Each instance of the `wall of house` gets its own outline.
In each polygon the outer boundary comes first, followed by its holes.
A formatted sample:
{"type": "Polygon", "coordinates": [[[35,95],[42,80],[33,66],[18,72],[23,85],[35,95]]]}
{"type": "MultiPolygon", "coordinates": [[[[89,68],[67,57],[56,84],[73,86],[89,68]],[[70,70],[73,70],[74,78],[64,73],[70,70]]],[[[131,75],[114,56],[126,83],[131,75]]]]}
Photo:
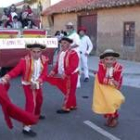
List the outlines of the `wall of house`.
{"type": "Polygon", "coordinates": [[[45,28],[49,27],[49,21],[47,16],[41,16],[41,19],[42,27],[45,28]]]}
{"type": "Polygon", "coordinates": [[[51,30],[51,34],[54,35],[54,33],[58,30],[66,30],[65,27],[66,23],[70,22],[74,23],[75,29],[77,29],[77,14],[75,13],[68,13],[66,14],[56,14],[52,16],[44,16],[43,19],[43,27],[45,28],[49,26],[49,27],[51,30]]]}
{"type": "Polygon", "coordinates": [[[112,48],[117,51],[121,54],[121,58],[136,61],[140,61],[140,38],[140,18],[138,18],[139,16],[140,11],[140,7],[136,6],[131,7],[117,8],[113,9],[101,10],[98,11],[97,26],[97,52],[98,54],[102,52],[106,49],[108,48],[112,48]],[[126,21],[135,21],[135,46],[133,47],[123,46],[123,32],[124,22],[128,22],[126,21]]]}
{"type": "Polygon", "coordinates": [[[57,30],[66,30],[65,25],[67,24],[65,23],[72,22],[74,25],[76,30],[77,28],[77,13],[69,13],[65,14],[60,14],[54,15],[54,19],[52,20],[54,20],[54,24],[52,30],[53,28],[52,32],[53,31],[54,34],[57,30]]]}

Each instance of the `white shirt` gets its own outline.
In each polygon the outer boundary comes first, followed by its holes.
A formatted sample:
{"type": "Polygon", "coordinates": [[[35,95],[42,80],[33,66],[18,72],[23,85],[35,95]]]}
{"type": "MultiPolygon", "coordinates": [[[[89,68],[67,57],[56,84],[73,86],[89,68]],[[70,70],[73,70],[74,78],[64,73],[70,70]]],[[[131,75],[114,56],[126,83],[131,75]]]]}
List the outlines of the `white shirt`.
{"type": "Polygon", "coordinates": [[[13,21],[13,17],[16,16],[18,16],[16,12],[11,12],[12,21],[13,21]]]}
{"type": "Polygon", "coordinates": [[[83,54],[88,53],[88,54],[92,51],[93,47],[93,45],[90,39],[87,35],[85,35],[82,37],[81,37],[80,41],[81,39],[79,47],[79,51],[83,53],[83,54]]]}
{"type": "Polygon", "coordinates": [[[20,22],[18,21],[16,22],[12,22],[12,28],[17,29],[21,28],[22,26],[20,22]]]}
{"type": "Polygon", "coordinates": [[[106,75],[106,77],[110,78],[113,77],[113,67],[109,67],[111,68],[107,68],[106,75]]]}
{"type": "Polygon", "coordinates": [[[33,71],[34,69],[32,76],[31,77],[31,81],[30,82],[24,81],[22,81],[22,84],[25,85],[30,85],[32,81],[33,82],[34,82],[39,78],[41,70],[41,62],[40,57],[38,60],[34,60],[33,63],[33,71]]]}
{"type": "Polygon", "coordinates": [[[63,73],[64,75],[64,59],[66,52],[62,51],[59,56],[58,67],[58,73],[62,75],[63,73]]]}
{"type": "Polygon", "coordinates": [[[79,47],[80,43],[80,39],[79,35],[75,32],[73,32],[73,33],[67,36],[69,38],[73,40],[73,44],[72,42],[71,46],[76,45],[78,45],[79,47]]]}
{"type": "Polygon", "coordinates": [[[34,82],[35,81],[39,78],[41,70],[41,62],[40,57],[38,60],[34,60],[33,63],[33,70],[34,70],[31,78],[34,82]]]}

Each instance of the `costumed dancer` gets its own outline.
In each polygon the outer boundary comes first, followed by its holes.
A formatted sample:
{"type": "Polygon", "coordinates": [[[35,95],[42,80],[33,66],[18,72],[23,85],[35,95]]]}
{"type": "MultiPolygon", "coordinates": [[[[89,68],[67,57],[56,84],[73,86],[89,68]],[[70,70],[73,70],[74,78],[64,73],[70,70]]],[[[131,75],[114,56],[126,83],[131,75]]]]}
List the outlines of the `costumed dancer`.
{"type": "Polygon", "coordinates": [[[115,127],[118,123],[118,119],[119,115],[118,111],[125,99],[121,92],[119,90],[122,84],[122,66],[117,62],[116,58],[119,57],[119,54],[111,49],[107,49],[100,55],[100,59],[98,71],[95,77],[95,81],[93,95],[93,103],[92,108],[95,113],[99,114],[103,114],[104,116],[107,120],[106,125],[110,127],[115,127]]]}
{"type": "MultiPolygon", "coordinates": [[[[29,54],[20,60],[20,61],[14,69],[13,69],[4,76],[2,78],[2,82],[4,83],[8,83],[11,79],[16,77],[21,74],[22,76],[22,83],[25,95],[26,100],[25,109],[28,112],[32,114],[40,116],[39,117],[39,119],[45,119],[45,116],[41,115],[41,108],[43,100],[43,98],[41,86],[42,83],[44,78],[46,77],[47,73],[48,62],[48,58],[46,56],[42,55],[43,50],[47,47],[45,46],[40,44],[34,43],[36,44],[27,44],[27,49],[29,49],[29,54]]],[[[25,124],[23,128],[23,134],[34,137],[35,135],[36,137],[36,132],[33,131],[29,125],[25,124]]]]}
{"type": "Polygon", "coordinates": [[[76,100],[76,88],[77,84],[78,76],[79,71],[78,70],[79,58],[77,52],[73,49],[72,49],[70,44],[74,41],[68,38],[64,37],[61,40],[61,46],[62,50],[58,56],[58,61],[57,61],[55,66],[53,70],[50,73],[48,78],[47,76],[47,82],[49,82],[51,84],[56,86],[61,90],[65,97],[64,99],[64,103],[62,107],[62,109],[58,110],[57,109],[57,113],[61,114],[68,113],[72,110],[76,109],[77,105],[76,100]],[[55,77],[56,74],[58,74],[61,76],[59,77],[55,77]]]}
{"type": "Polygon", "coordinates": [[[21,122],[28,125],[32,125],[37,123],[39,118],[39,116],[34,115],[28,112],[13,104],[10,99],[8,95],[7,91],[9,87],[6,85],[2,85],[4,84],[0,83],[0,105],[1,105],[4,116],[7,126],[11,129],[13,128],[13,124],[12,123],[11,118],[21,122]]]}

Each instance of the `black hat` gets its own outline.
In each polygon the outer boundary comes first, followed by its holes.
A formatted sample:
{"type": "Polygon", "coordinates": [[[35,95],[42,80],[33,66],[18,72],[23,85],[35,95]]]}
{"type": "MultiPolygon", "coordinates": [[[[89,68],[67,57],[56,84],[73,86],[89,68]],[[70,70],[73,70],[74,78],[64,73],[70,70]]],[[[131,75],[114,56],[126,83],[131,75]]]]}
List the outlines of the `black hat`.
{"type": "Polygon", "coordinates": [[[33,43],[35,44],[28,44],[27,43],[26,48],[31,49],[36,48],[45,49],[46,47],[47,46],[37,43],[33,43]]]}
{"type": "Polygon", "coordinates": [[[108,49],[106,50],[100,55],[100,59],[104,59],[104,58],[109,56],[118,57],[120,56],[119,53],[118,53],[111,49],[108,49]]]}
{"type": "Polygon", "coordinates": [[[60,41],[61,44],[61,41],[66,41],[70,43],[73,43],[73,40],[69,38],[65,37],[63,37],[60,41]]]}

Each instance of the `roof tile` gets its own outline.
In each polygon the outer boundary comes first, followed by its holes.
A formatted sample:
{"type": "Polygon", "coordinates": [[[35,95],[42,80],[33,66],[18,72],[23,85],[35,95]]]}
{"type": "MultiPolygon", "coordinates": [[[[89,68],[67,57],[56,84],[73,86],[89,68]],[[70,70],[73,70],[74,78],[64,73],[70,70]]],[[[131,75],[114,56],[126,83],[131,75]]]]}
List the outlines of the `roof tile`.
{"type": "Polygon", "coordinates": [[[45,10],[44,10],[42,14],[45,15],[50,15],[60,13],[66,13],[70,12],[83,10],[86,9],[90,9],[94,8],[92,9],[106,8],[117,7],[133,5],[140,4],[140,0],[63,0],[58,3],[50,7],[45,10]]]}

